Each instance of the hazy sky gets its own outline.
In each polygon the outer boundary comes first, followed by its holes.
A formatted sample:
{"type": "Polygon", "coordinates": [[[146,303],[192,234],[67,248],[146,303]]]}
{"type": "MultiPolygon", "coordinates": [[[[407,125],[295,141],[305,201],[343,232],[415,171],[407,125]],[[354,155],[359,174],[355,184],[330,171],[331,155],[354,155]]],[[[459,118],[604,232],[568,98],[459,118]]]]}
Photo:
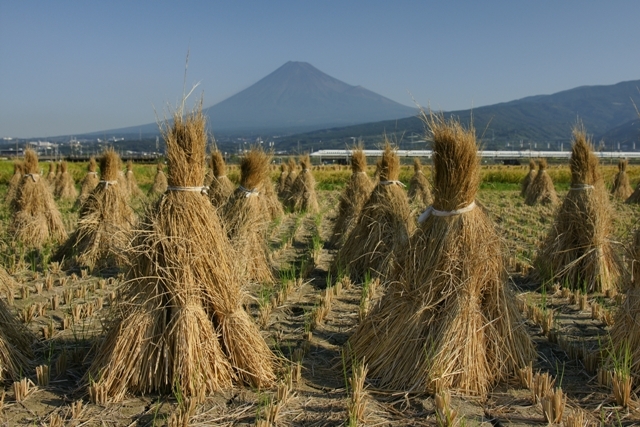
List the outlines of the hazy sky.
{"type": "Polygon", "coordinates": [[[620,1],[400,1],[116,1],[26,1],[0,0],[0,136],[41,137],[80,133],[138,125],[155,121],[154,107],[161,114],[168,103],[175,104],[182,92],[186,52],[190,49],[187,85],[198,82],[208,107],[253,84],[288,61],[307,61],[322,71],[349,84],[359,85],[406,105],[413,105],[412,96],[421,104],[444,110],[466,109],[541,94],[548,94],[583,85],[613,84],[622,81],[640,79],[640,1],[620,1]]]}

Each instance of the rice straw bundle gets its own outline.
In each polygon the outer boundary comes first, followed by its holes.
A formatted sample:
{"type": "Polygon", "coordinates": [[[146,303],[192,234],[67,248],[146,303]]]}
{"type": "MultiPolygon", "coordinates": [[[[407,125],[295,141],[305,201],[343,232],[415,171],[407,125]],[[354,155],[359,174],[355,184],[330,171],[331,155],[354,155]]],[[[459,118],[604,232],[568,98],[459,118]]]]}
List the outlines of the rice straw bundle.
{"type": "Polygon", "coordinates": [[[264,188],[264,199],[269,215],[270,219],[273,220],[283,215],[284,211],[283,206],[279,199],[275,189],[271,178],[271,174],[269,172],[263,182],[264,188]]]}
{"type": "Polygon", "coordinates": [[[126,179],[128,192],[130,197],[142,197],[143,193],[138,186],[133,169],[133,164],[131,160],[129,160],[126,165],[126,172],[125,177],[126,179]]]}
{"type": "Polygon", "coordinates": [[[640,335],[638,327],[638,323],[640,318],[640,230],[636,230],[634,237],[634,244],[632,250],[632,273],[629,285],[625,291],[625,297],[624,301],[617,311],[614,324],[610,331],[611,343],[616,354],[621,354],[626,345],[631,353],[631,376],[637,379],[640,375],[640,335]]]}
{"type": "Polygon", "coordinates": [[[233,254],[217,215],[204,191],[206,124],[201,101],[193,112],[183,115],[181,108],[174,113],[172,121],[167,120],[161,130],[167,147],[169,189],[149,210],[134,243],[132,265],[110,329],[84,379],[94,378],[110,401],[122,400],[127,392],[139,393],[180,391],[184,397],[199,400],[214,391],[229,387],[235,379],[259,388],[271,385],[275,380],[274,357],[251,318],[243,309],[244,293],[234,266],[233,254]]]}
{"type": "Polygon", "coordinates": [[[618,163],[618,167],[619,171],[615,176],[613,185],[611,190],[612,194],[615,198],[623,200],[627,200],[631,195],[633,193],[626,170],[628,164],[628,160],[624,159],[620,159],[618,163]]]}
{"type": "Polygon", "coordinates": [[[534,160],[530,158],[529,163],[529,171],[523,180],[521,184],[521,191],[520,193],[521,197],[526,197],[527,192],[529,187],[534,180],[536,176],[536,164],[534,160]]]}
{"type": "Polygon", "coordinates": [[[54,194],[57,198],[64,200],[73,200],[77,198],[78,194],[77,190],[75,186],[75,182],[72,176],[68,170],[68,166],[66,162],[61,162],[60,167],[60,175],[56,181],[55,185],[54,194]]]}
{"type": "Polygon", "coordinates": [[[116,180],[118,184],[118,189],[126,198],[130,198],[131,194],[129,190],[129,185],[125,174],[122,170],[118,170],[118,175],[116,180]]]}
{"type": "Polygon", "coordinates": [[[0,378],[9,378],[16,381],[24,377],[26,373],[30,371],[31,365],[31,360],[33,356],[31,345],[35,340],[34,336],[13,314],[8,306],[0,299],[0,378]]]}
{"type": "Polygon", "coordinates": [[[24,166],[23,162],[19,160],[15,160],[13,164],[14,168],[14,172],[8,184],[8,188],[5,197],[5,204],[11,205],[16,196],[18,188],[24,173],[24,166]]]}
{"type": "Polygon", "coordinates": [[[84,203],[91,193],[95,188],[100,180],[98,176],[97,169],[97,165],[94,157],[91,157],[88,166],[88,171],[81,184],[81,188],[80,193],[76,202],[76,207],[81,207],[84,203]]]}
{"type": "Polygon", "coordinates": [[[404,267],[390,285],[380,302],[363,321],[349,340],[347,350],[354,357],[365,360],[369,368],[368,377],[381,387],[414,392],[453,389],[465,394],[484,396],[492,385],[527,365],[536,355],[516,306],[514,297],[508,288],[504,265],[503,243],[486,212],[474,202],[481,178],[474,130],[464,129],[457,121],[446,122],[442,116],[428,117],[423,112],[423,119],[429,124],[433,139],[434,203],[422,216],[423,221],[412,237],[404,262],[404,267]]]}
{"type": "Polygon", "coordinates": [[[225,203],[234,190],[234,186],[226,174],[226,165],[221,152],[217,150],[213,152],[212,151],[210,160],[213,177],[209,187],[209,196],[214,207],[220,207],[225,203]]]}
{"type": "Polygon", "coordinates": [[[315,188],[315,180],[313,176],[311,162],[308,154],[301,157],[300,160],[301,172],[295,179],[291,187],[289,194],[289,205],[294,212],[300,212],[317,213],[319,209],[315,188]]]}
{"type": "Polygon", "coordinates": [[[4,267],[0,266],[0,295],[5,294],[13,293],[17,289],[19,285],[17,281],[6,271],[4,267]]]}
{"type": "Polygon", "coordinates": [[[67,238],[67,234],[60,213],[55,203],[46,180],[39,175],[38,160],[35,151],[28,148],[25,152],[24,169],[25,173],[21,179],[15,198],[11,205],[11,209],[14,213],[9,231],[13,238],[22,242],[26,247],[39,248],[48,240],[61,241],[67,238]]]}
{"type": "Polygon", "coordinates": [[[554,205],[559,201],[551,178],[546,171],[547,167],[547,162],[545,158],[538,160],[538,167],[539,169],[533,180],[529,185],[526,192],[525,199],[525,204],[532,206],[539,204],[545,205],[550,204],[554,205]]]}
{"type": "Polygon", "coordinates": [[[46,178],[50,185],[51,185],[55,182],[56,172],[57,166],[53,163],[55,162],[49,162],[49,170],[46,178]]]}
{"type": "Polygon", "coordinates": [[[354,279],[363,278],[368,272],[384,278],[395,268],[397,258],[401,251],[405,251],[412,233],[415,227],[404,186],[398,179],[400,167],[398,156],[387,141],[380,165],[380,180],[375,186],[363,207],[357,220],[351,231],[347,236],[342,247],[336,257],[338,270],[344,270],[354,279]]]}
{"type": "Polygon", "coordinates": [[[86,266],[91,269],[112,267],[125,265],[127,259],[126,252],[130,244],[131,236],[131,231],[135,223],[135,216],[128,204],[127,198],[118,187],[117,176],[121,166],[121,161],[117,153],[111,149],[105,152],[100,160],[101,179],[82,205],[79,216],[77,228],[53,256],[53,261],[63,262],[68,259],[70,265],[86,266]]]}
{"type": "Polygon", "coordinates": [[[244,269],[243,274],[247,280],[259,283],[273,283],[275,279],[272,273],[269,249],[266,236],[270,218],[266,197],[264,193],[265,183],[269,178],[269,167],[270,157],[261,148],[252,148],[242,159],[240,164],[241,174],[239,187],[230,195],[222,209],[222,215],[229,240],[240,258],[236,260],[238,265],[244,269]]]}
{"type": "Polygon", "coordinates": [[[580,289],[586,292],[603,292],[609,289],[615,288],[623,272],[623,267],[609,237],[612,231],[612,218],[611,209],[606,189],[598,171],[598,158],[593,154],[590,142],[583,127],[579,125],[573,129],[573,143],[570,163],[571,175],[571,187],[556,215],[554,224],[542,245],[535,263],[537,276],[544,280],[552,280],[572,289],[580,289]]]}
{"type": "Polygon", "coordinates": [[[293,210],[290,197],[293,185],[297,178],[297,168],[294,158],[290,157],[287,162],[288,168],[288,173],[286,177],[285,184],[282,193],[281,198],[286,207],[287,207],[291,210],[293,210]]]}
{"type": "Polygon", "coordinates": [[[282,200],[286,200],[285,193],[286,183],[287,177],[289,173],[289,168],[288,163],[284,162],[280,164],[280,168],[281,172],[278,181],[277,191],[278,195],[282,200]]]}
{"type": "Polygon", "coordinates": [[[154,180],[154,182],[149,192],[150,195],[160,195],[165,193],[168,187],[167,178],[165,174],[163,170],[164,166],[162,162],[158,162],[157,167],[157,171],[154,180]]]}
{"type": "Polygon", "coordinates": [[[366,173],[366,157],[362,147],[358,146],[352,150],[351,161],[352,174],[343,191],[340,196],[337,212],[337,216],[334,224],[333,235],[331,240],[332,244],[341,244],[354,226],[358,218],[363,207],[369,198],[374,186],[374,184],[366,173]]]}
{"type": "Polygon", "coordinates": [[[414,158],[414,174],[410,180],[409,184],[408,195],[409,199],[420,206],[423,207],[429,206],[432,202],[432,197],[429,182],[422,169],[422,165],[419,158],[414,158]]]}
{"type": "Polygon", "coordinates": [[[56,169],[54,181],[52,183],[53,188],[55,189],[56,183],[61,179],[62,171],[62,163],[60,160],[56,165],[56,169]]]}

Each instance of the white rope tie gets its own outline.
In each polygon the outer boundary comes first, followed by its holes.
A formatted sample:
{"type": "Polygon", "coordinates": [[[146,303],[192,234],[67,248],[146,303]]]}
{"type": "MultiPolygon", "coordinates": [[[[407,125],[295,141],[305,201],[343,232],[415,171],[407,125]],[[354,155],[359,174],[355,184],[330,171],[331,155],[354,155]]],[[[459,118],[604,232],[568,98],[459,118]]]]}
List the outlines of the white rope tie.
{"type": "Polygon", "coordinates": [[[204,195],[207,195],[209,187],[205,186],[184,187],[178,186],[169,186],[166,191],[181,191],[194,192],[198,192],[204,195]]]}
{"type": "Polygon", "coordinates": [[[245,197],[247,198],[253,196],[257,196],[259,195],[259,191],[256,189],[255,188],[250,190],[240,185],[239,188],[241,191],[245,192],[245,197]]]}
{"type": "Polygon", "coordinates": [[[429,206],[420,216],[417,222],[422,223],[431,215],[442,217],[446,217],[459,215],[470,211],[476,208],[475,201],[467,206],[456,210],[450,211],[442,211],[436,210],[433,206],[429,206]]]}
{"type": "Polygon", "coordinates": [[[594,187],[593,185],[585,184],[577,184],[570,187],[569,191],[576,190],[583,190],[594,189],[594,187]]]}
{"type": "Polygon", "coordinates": [[[97,175],[97,172],[93,171],[90,171],[86,173],[89,175],[97,175]]]}
{"type": "Polygon", "coordinates": [[[98,184],[105,184],[105,188],[106,190],[109,186],[110,185],[114,185],[118,183],[118,181],[116,180],[112,181],[102,180],[98,182],[100,183],[98,184]]]}
{"type": "Polygon", "coordinates": [[[403,187],[406,187],[406,185],[400,181],[398,180],[390,180],[386,181],[381,181],[380,184],[383,185],[393,185],[391,184],[399,185],[403,187]]]}
{"type": "Polygon", "coordinates": [[[23,176],[27,177],[31,177],[33,181],[33,182],[37,182],[40,176],[40,174],[36,173],[30,173],[23,176]]]}

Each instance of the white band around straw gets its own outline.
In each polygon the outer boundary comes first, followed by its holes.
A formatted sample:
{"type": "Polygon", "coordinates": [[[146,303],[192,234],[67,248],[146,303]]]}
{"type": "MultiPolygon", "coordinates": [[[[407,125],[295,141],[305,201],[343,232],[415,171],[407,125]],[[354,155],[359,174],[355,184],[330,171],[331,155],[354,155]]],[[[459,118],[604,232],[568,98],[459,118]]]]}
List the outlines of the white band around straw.
{"type": "Polygon", "coordinates": [[[90,171],[86,173],[89,175],[97,175],[97,172],[93,171],[90,171]]]}
{"type": "Polygon", "coordinates": [[[23,176],[30,177],[31,177],[34,182],[38,182],[37,181],[41,175],[37,173],[29,173],[31,174],[26,174],[23,176]]]}
{"type": "Polygon", "coordinates": [[[171,186],[167,188],[167,191],[180,191],[195,192],[199,192],[204,195],[207,195],[209,187],[205,186],[186,187],[176,186],[171,186]]]}
{"type": "Polygon", "coordinates": [[[400,181],[396,180],[391,180],[387,181],[381,181],[380,184],[383,185],[389,185],[394,184],[399,185],[403,187],[406,187],[406,185],[400,181]]]}
{"type": "Polygon", "coordinates": [[[241,191],[245,192],[245,197],[257,196],[259,195],[259,191],[256,189],[255,188],[250,190],[240,185],[239,188],[241,191]]]}
{"type": "Polygon", "coordinates": [[[570,187],[569,191],[574,190],[581,190],[594,189],[594,187],[593,185],[583,184],[577,184],[575,185],[570,187]]]}
{"type": "Polygon", "coordinates": [[[117,180],[113,181],[102,180],[100,181],[99,182],[100,185],[101,183],[105,184],[105,189],[109,187],[109,185],[114,185],[118,183],[118,181],[117,180]]]}
{"type": "Polygon", "coordinates": [[[453,211],[442,211],[436,210],[433,206],[429,206],[420,216],[417,222],[422,223],[431,215],[442,217],[446,217],[458,215],[468,212],[476,208],[475,201],[467,206],[453,211]]]}

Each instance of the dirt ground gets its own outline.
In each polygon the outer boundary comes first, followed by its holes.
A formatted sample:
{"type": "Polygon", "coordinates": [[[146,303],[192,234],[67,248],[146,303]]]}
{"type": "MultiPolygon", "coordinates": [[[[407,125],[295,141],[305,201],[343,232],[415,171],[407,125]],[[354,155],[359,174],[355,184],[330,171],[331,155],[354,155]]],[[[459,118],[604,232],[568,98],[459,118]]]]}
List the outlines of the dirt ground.
{"type": "MultiPolygon", "coordinates": [[[[338,191],[320,191],[321,214],[287,214],[269,230],[274,266],[281,278],[273,288],[255,287],[248,291],[254,298],[246,302],[273,351],[281,357],[282,376],[292,375],[292,390],[280,405],[275,425],[308,426],[347,426],[348,375],[341,349],[359,321],[362,309],[381,295],[382,288],[370,295],[360,283],[341,283],[342,289],[336,289],[336,279],[329,273],[337,250],[326,243],[331,235],[338,191]],[[328,285],[333,296],[323,319],[317,320],[314,313],[321,305],[328,285]]],[[[176,396],[131,396],[122,403],[101,406],[90,403],[85,391],[77,386],[92,357],[91,349],[102,334],[111,304],[123,277],[118,271],[107,271],[96,277],[80,270],[62,271],[53,264],[43,271],[27,260],[8,267],[21,286],[15,290],[12,309],[38,335],[37,364],[50,366],[51,378],[48,385],[38,385],[35,372],[24,373],[32,382],[28,396],[20,402],[16,401],[12,383],[5,382],[0,414],[0,426],[162,426],[178,407],[176,396]]],[[[622,300],[619,295],[589,295],[585,302],[554,287],[541,291],[540,285],[526,278],[537,246],[553,222],[553,208],[525,206],[517,191],[484,189],[478,198],[489,211],[504,239],[508,255],[509,285],[517,292],[521,307],[529,319],[526,324],[538,350],[538,358],[533,365],[533,372],[549,372],[566,394],[565,423],[568,415],[580,410],[589,424],[626,425],[640,424],[637,396],[633,393],[629,408],[617,406],[610,386],[599,384],[596,363],[588,355],[596,354],[607,337],[611,315],[622,300]],[[535,307],[554,313],[551,327],[546,331],[533,313],[535,307]],[[595,303],[602,310],[598,316],[591,315],[595,303]]],[[[484,399],[452,395],[450,406],[457,412],[458,425],[526,426],[546,424],[541,404],[534,400],[532,392],[515,376],[510,382],[498,384],[484,399]]],[[[366,384],[364,426],[406,426],[439,425],[433,395],[376,389],[372,384],[366,384]]],[[[210,397],[194,408],[188,425],[256,425],[278,393],[276,389],[264,390],[236,388],[210,397]]],[[[614,202],[616,237],[620,253],[625,255],[640,208],[614,202]]]]}

